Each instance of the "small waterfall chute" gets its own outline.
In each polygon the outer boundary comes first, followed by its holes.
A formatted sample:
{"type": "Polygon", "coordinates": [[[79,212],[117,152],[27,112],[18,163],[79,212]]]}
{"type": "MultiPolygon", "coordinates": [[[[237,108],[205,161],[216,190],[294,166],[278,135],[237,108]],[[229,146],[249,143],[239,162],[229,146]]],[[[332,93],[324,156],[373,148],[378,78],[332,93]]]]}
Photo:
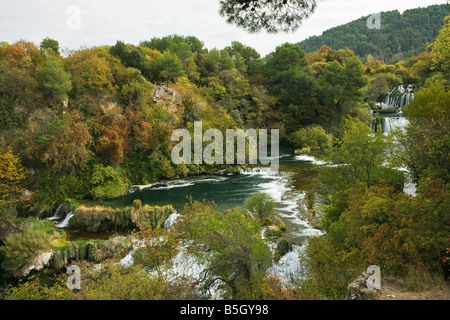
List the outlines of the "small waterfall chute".
{"type": "Polygon", "coordinates": [[[180,216],[180,214],[175,210],[167,219],[164,224],[164,229],[169,232],[170,228],[180,216]]]}
{"type": "Polygon", "coordinates": [[[47,220],[51,221],[55,221],[63,219],[64,215],[63,209],[64,205],[65,204],[61,204],[56,210],[54,216],[51,217],[46,219],[47,220]]]}
{"type": "Polygon", "coordinates": [[[396,110],[401,114],[404,106],[408,106],[413,99],[414,101],[414,89],[415,89],[414,85],[401,85],[392,89],[387,95],[385,100],[382,104],[383,109],[387,109],[392,108],[396,110]]]}
{"type": "Polygon", "coordinates": [[[65,218],[63,221],[55,225],[56,228],[64,229],[69,227],[69,220],[73,218],[74,214],[73,212],[70,212],[65,218]]]}

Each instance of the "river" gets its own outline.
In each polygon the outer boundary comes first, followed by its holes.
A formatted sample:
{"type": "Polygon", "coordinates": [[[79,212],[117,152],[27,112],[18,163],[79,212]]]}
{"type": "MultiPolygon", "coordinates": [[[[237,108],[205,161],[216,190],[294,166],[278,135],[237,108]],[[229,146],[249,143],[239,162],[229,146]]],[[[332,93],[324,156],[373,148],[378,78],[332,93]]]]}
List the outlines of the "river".
{"type": "Polygon", "coordinates": [[[202,201],[214,201],[221,210],[243,206],[244,201],[253,193],[262,192],[269,194],[276,203],[275,213],[285,222],[288,228],[285,238],[301,245],[308,236],[321,234],[319,230],[313,228],[306,218],[308,210],[320,205],[324,202],[318,190],[320,183],[318,176],[318,172],[321,162],[310,156],[299,156],[294,154],[293,150],[282,150],[280,154],[280,168],[278,173],[269,172],[268,168],[255,166],[242,170],[240,174],[222,175],[213,175],[189,177],[182,179],[159,182],[148,186],[141,186],[132,188],[132,192],[122,197],[104,202],[105,205],[118,206],[130,206],[135,199],[140,199],[143,203],[151,205],[171,205],[180,212],[191,195],[193,200],[202,201]]]}

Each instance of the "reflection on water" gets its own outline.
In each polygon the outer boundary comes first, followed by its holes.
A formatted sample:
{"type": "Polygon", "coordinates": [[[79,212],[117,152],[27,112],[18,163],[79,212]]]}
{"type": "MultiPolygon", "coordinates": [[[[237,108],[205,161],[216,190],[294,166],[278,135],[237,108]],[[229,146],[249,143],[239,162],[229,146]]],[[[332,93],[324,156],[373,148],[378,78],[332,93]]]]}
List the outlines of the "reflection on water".
{"type": "Polygon", "coordinates": [[[165,205],[170,204],[180,211],[188,201],[188,197],[192,196],[192,200],[203,201],[214,201],[220,210],[224,210],[243,205],[244,201],[252,194],[258,192],[264,192],[270,195],[277,203],[276,212],[288,226],[287,238],[298,243],[302,243],[306,236],[315,235],[321,233],[309,225],[304,218],[306,211],[320,204],[322,200],[317,192],[318,180],[318,174],[317,165],[322,164],[313,157],[296,156],[291,153],[285,153],[280,156],[280,171],[276,173],[270,171],[266,168],[254,166],[236,175],[212,176],[200,176],[164,182],[160,182],[147,186],[139,186],[131,193],[123,197],[105,202],[106,205],[114,205],[127,206],[132,205],[134,199],[140,199],[144,203],[152,205],[165,205]]]}

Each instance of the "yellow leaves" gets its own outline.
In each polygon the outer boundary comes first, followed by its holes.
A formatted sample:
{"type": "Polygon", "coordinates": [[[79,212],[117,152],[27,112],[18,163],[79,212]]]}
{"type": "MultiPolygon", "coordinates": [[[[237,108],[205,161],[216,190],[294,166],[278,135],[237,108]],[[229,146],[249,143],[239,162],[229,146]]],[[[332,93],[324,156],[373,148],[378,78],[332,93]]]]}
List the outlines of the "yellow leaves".
{"type": "Polygon", "coordinates": [[[0,154],[0,203],[8,203],[17,201],[13,199],[17,196],[16,195],[26,190],[21,184],[26,177],[26,172],[25,168],[21,165],[19,157],[13,154],[12,150],[13,149],[9,148],[0,154]]]}

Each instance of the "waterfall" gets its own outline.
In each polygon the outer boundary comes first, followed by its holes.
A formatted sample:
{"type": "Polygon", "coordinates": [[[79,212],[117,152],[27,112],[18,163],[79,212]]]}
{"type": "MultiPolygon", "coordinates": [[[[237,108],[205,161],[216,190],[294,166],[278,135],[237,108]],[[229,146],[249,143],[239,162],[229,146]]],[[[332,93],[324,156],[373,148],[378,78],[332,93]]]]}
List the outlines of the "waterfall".
{"type": "Polygon", "coordinates": [[[134,237],[132,240],[132,248],[129,252],[128,255],[123,258],[120,262],[119,262],[115,264],[121,266],[124,268],[132,267],[134,265],[134,261],[133,254],[140,248],[144,247],[145,245],[145,241],[135,239],[134,237]]]}
{"type": "Polygon", "coordinates": [[[409,123],[406,117],[385,117],[384,119],[385,123],[383,131],[383,133],[388,133],[394,129],[395,128],[401,128],[404,130],[408,124],[409,123]]]}
{"type": "Polygon", "coordinates": [[[63,218],[63,213],[62,211],[64,204],[61,204],[57,209],[53,217],[48,218],[45,220],[54,221],[59,220],[63,218]]]}
{"type": "MultiPolygon", "coordinates": [[[[385,101],[381,104],[384,109],[392,108],[396,110],[398,114],[380,116],[380,114],[376,114],[371,127],[373,132],[377,132],[377,127],[380,126],[383,134],[387,134],[395,128],[400,128],[405,129],[409,122],[403,115],[403,107],[409,105],[414,98],[414,93],[415,85],[401,85],[394,88],[390,91],[386,97],[385,101]]],[[[384,113],[381,110],[380,113],[384,113]]]]}
{"type": "Polygon", "coordinates": [[[170,228],[180,216],[180,214],[175,210],[167,219],[164,224],[164,228],[167,232],[170,228]]]}
{"type": "Polygon", "coordinates": [[[65,218],[63,221],[58,224],[55,225],[56,228],[60,228],[61,229],[69,227],[69,222],[70,220],[74,215],[71,211],[65,218]]]}
{"type": "Polygon", "coordinates": [[[383,109],[392,108],[396,109],[397,111],[401,113],[403,107],[409,105],[412,100],[414,100],[414,85],[401,85],[392,89],[388,94],[385,100],[382,104],[383,109]]]}

